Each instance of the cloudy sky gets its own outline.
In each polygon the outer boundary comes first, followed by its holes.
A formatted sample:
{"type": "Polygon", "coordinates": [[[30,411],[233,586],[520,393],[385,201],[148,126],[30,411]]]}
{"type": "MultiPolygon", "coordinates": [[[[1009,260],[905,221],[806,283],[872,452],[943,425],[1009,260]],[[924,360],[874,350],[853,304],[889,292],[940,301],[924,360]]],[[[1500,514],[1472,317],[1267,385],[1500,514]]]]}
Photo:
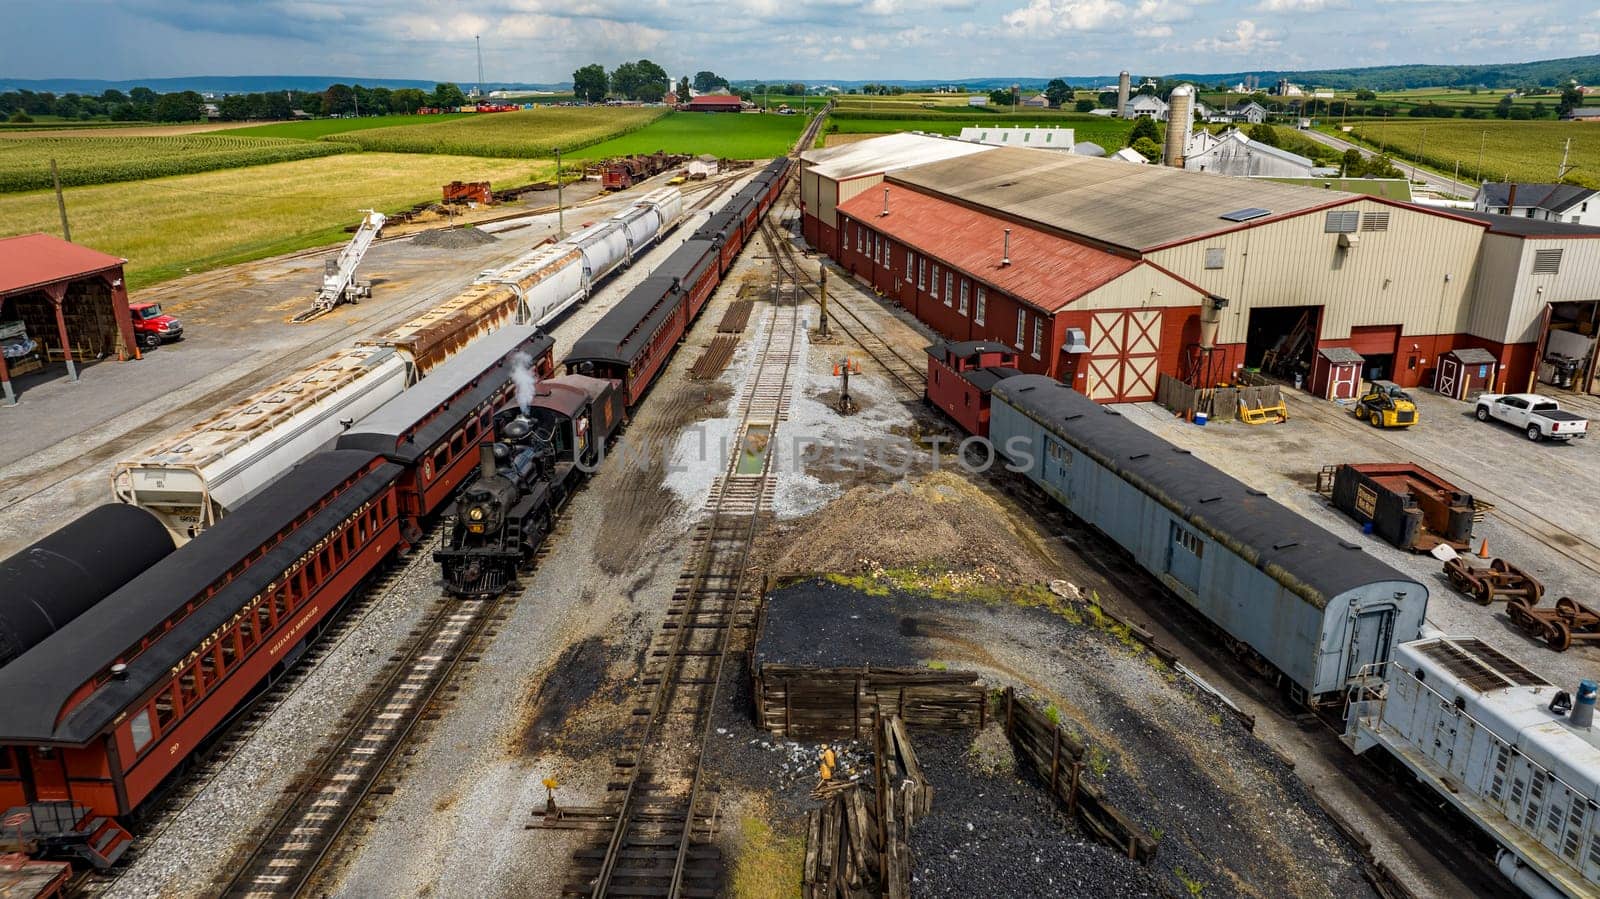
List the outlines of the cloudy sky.
{"type": "Polygon", "coordinates": [[[10,0],[0,44],[0,76],[19,78],[74,77],[116,79],[192,75],[300,74],[474,80],[473,34],[483,35],[486,76],[490,81],[563,82],[579,64],[649,57],[676,74],[709,68],[728,77],[799,80],[1094,75],[1127,68],[1137,73],[1214,72],[1279,68],[1323,68],[1417,62],[1450,63],[1511,62],[1600,52],[1600,11],[1589,4],[1486,0],[728,0],[487,0],[474,4],[427,0],[115,0],[10,0]]]}

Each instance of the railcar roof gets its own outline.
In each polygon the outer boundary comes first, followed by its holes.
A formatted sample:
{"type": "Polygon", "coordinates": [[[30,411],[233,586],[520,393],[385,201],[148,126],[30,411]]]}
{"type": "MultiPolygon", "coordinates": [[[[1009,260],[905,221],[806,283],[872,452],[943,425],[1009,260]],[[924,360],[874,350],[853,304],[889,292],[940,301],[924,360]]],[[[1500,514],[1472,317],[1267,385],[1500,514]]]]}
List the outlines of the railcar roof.
{"type": "Polygon", "coordinates": [[[372,462],[377,454],[355,450],[336,450],[312,456],[211,528],[0,670],[0,741],[86,743],[104,730],[122,710],[154,685],[203,641],[344,519],[398,477],[401,467],[385,462],[319,512],[130,663],[125,678],[109,681],[58,723],[57,719],[71,694],[100,674],[111,662],[337,486],[372,462]]]}
{"type": "Polygon", "coordinates": [[[683,295],[674,276],[652,275],[641,282],[574,343],[566,358],[567,362],[591,360],[630,364],[642,352],[655,325],[682,302],[683,295]]]}
{"type": "Polygon", "coordinates": [[[1071,445],[1146,492],[1200,530],[1244,558],[1319,609],[1325,607],[1330,598],[1378,581],[1416,583],[1413,579],[1256,490],[1226,474],[1052,378],[1039,375],[1024,375],[1000,381],[993,394],[1034,419],[1071,445]]]}
{"type": "Polygon", "coordinates": [[[375,410],[339,437],[340,448],[357,448],[385,454],[391,458],[415,459],[461,423],[464,416],[503,385],[509,376],[509,365],[496,375],[485,373],[520,347],[536,361],[554,348],[554,340],[530,324],[505,327],[475,342],[411,387],[375,410]],[[446,413],[430,421],[407,445],[411,451],[395,455],[398,437],[481,376],[481,381],[446,413]]]}
{"type": "Polygon", "coordinates": [[[655,276],[680,277],[685,285],[693,284],[705,269],[714,264],[716,245],[713,241],[699,239],[689,239],[674,251],[651,273],[655,276]]]}

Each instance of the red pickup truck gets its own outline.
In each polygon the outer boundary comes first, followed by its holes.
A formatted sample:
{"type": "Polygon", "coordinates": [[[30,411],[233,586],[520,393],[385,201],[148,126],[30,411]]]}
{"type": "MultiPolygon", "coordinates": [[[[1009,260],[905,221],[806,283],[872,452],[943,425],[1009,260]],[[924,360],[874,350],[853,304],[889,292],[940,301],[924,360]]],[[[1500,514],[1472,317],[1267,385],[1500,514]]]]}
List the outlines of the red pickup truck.
{"type": "Polygon", "coordinates": [[[140,346],[147,348],[154,348],[167,341],[173,341],[181,339],[183,331],[181,324],[176,318],[163,312],[158,303],[136,303],[130,305],[133,327],[140,346]]]}

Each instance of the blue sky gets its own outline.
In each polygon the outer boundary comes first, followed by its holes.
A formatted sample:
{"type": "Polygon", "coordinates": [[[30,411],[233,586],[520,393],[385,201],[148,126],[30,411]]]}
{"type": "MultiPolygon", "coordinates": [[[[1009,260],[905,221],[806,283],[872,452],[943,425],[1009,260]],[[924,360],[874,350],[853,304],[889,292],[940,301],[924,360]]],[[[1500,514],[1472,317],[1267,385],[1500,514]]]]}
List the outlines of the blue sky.
{"type": "Polygon", "coordinates": [[[714,4],[673,0],[484,0],[473,5],[431,0],[316,2],[309,0],[26,0],[8,0],[7,27],[0,35],[0,75],[18,78],[71,77],[116,79],[192,75],[323,74],[474,80],[473,34],[483,35],[486,78],[498,81],[562,81],[580,64],[649,57],[675,73],[710,69],[733,78],[845,79],[1089,75],[1129,69],[1137,73],[1238,71],[1243,69],[1322,68],[1419,62],[1448,63],[1513,62],[1600,52],[1600,10],[1587,3],[1525,2],[1521,0],[874,0],[726,0],[714,4]]]}

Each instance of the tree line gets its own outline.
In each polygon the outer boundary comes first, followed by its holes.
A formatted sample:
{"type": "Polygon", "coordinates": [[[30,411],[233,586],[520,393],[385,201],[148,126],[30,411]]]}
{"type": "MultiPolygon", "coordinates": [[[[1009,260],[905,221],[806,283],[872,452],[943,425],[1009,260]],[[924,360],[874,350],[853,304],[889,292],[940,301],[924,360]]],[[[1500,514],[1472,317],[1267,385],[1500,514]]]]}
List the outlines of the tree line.
{"type": "MultiPolygon", "coordinates": [[[[233,121],[290,119],[297,109],[311,116],[409,114],[425,107],[450,108],[465,105],[469,100],[456,83],[440,83],[431,91],[413,88],[366,87],[362,85],[333,84],[321,92],[287,91],[229,94],[215,101],[220,120],[233,121]]],[[[206,99],[194,90],[159,94],[148,88],[135,86],[126,93],[111,88],[97,96],[20,90],[0,93],[0,117],[17,123],[32,121],[34,116],[54,116],[69,120],[109,119],[115,121],[183,122],[204,119],[206,99]]]]}

